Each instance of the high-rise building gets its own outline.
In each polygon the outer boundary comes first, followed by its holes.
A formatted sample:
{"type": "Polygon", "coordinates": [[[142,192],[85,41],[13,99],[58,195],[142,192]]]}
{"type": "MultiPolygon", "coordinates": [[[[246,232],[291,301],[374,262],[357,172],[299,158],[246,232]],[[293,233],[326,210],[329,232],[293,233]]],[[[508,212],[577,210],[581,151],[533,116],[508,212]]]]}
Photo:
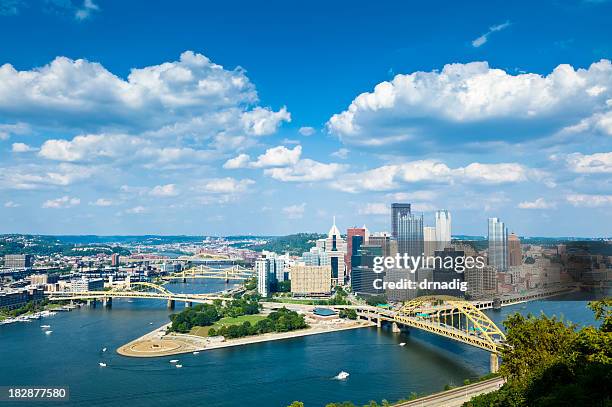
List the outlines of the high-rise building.
{"type": "Polygon", "coordinates": [[[522,263],[522,256],[521,243],[519,238],[516,234],[512,233],[508,236],[508,266],[520,266],[522,263]]]}
{"type": "Polygon", "coordinates": [[[436,227],[423,227],[424,243],[424,256],[433,256],[435,251],[439,249],[438,247],[436,235],[436,227]]]}
{"type": "Polygon", "coordinates": [[[497,218],[488,218],[488,264],[494,267],[499,271],[503,271],[507,270],[508,260],[508,243],[508,236],[507,229],[504,223],[497,218]]]}
{"type": "MultiPolygon", "coordinates": [[[[452,264],[455,265],[458,258],[465,258],[465,255],[463,251],[456,250],[450,247],[442,250],[437,250],[433,253],[436,258],[440,258],[444,260],[442,263],[438,262],[434,263],[433,277],[433,281],[438,282],[445,282],[450,283],[457,279],[461,282],[465,281],[464,271],[466,270],[459,269],[459,271],[454,267],[447,267],[445,263],[448,258],[452,258],[453,260],[452,264]]],[[[465,293],[457,289],[455,290],[432,290],[432,295],[449,295],[459,297],[463,297],[465,293]]]]}
{"type": "Polygon", "coordinates": [[[361,237],[361,244],[367,243],[367,239],[366,237],[367,231],[364,224],[364,228],[353,227],[347,229],[347,241],[346,239],[347,247],[347,253],[345,257],[346,269],[347,276],[350,278],[351,270],[351,256],[357,252],[353,247],[353,236],[361,237]]]}
{"type": "Polygon", "coordinates": [[[423,222],[423,215],[408,214],[404,215],[399,214],[397,221],[397,229],[398,253],[402,254],[407,253],[408,255],[413,257],[422,256],[424,249],[423,222]]]}
{"type": "Polygon", "coordinates": [[[258,294],[263,297],[267,297],[269,295],[271,286],[270,271],[270,262],[265,258],[260,258],[255,261],[255,271],[257,278],[257,288],[258,294]]]}
{"type": "Polygon", "coordinates": [[[316,247],[312,247],[309,252],[304,252],[302,255],[301,261],[310,266],[329,265],[330,263],[327,254],[323,248],[316,247]]]}
{"type": "Polygon", "coordinates": [[[442,250],[445,248],[450,247],[451,239],[451,213],[447,210],[438,210],[435,214],[435,218],[436,238],[438,242],[438,246],[437,250],[442,250]]]}
{"type": "Polygon", "coordinates": [[[11,268],[29,268],[33,266],[33,256],[29,254],[8,254],[4,256],[4,267],[11,268]]]}
{"type": "Polygon", "coordinates": [[[398,218],[401,216],[405,216],[411,214],[411,205],[408,203],[391,203],[391,217],[392,233],[392,237],[398,239],[398,218]]]}
{"type": "Polygon", "coordinates": [[[382,247],[377,245],[367,244],[362,244],[355,255],[352,256],[353,268],[353,272],[351,280],[351,288],[354,293],[365,294],[384,294],[384,290],[382,288],[378,289],[374,287],[374,280],[384,278],[384,273],[375,273],[373,269],[374,261],[374,257],[382,256],[382,247]]]}
{"type": "Polygon", "coordinates": [[[382,256],[388,257],[389,256],[395,256],[397,253],[397,247],[396,240],[392,239],[391,235],[387,232],[376,232],[378,233],[371,234],[368,239],[368,244],[379,246],[382,248],[382,256]]]}
{"type": "Polygon", "coordinates": [[[342,237],[340,232],[336,225],[334,216],[333,220],[333,224],[324,243],[324,249],[329,259],[332,273],[332,284],[344,285],[345,281],[345,256],[347,252],[346,242],[342,237]]]}
{"type": "Polygon", "coordinates": [[[117,253],[113,253],[111,256],[111,266],[114,267],[118,267],[120,264],[120,255],[117,253]]]}
{"type": "Polygon", "coordinates": [[[302,263],[297,263],[292,266],[291,275],[291,292],[295,295],[316,295],[329,294],[331,291],[331,279],[332,281],[331,268],[329,265],[323,266],[316,266],[306,265],[302,263]]]}

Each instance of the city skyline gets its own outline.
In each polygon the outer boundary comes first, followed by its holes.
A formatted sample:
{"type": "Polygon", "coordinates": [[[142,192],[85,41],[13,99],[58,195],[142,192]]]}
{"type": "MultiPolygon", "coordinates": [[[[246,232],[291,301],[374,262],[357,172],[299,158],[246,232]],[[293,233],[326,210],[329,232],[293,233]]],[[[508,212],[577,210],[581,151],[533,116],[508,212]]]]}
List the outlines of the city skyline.
{"type": "Polygon", "coordinates": [[[433,11],[434,6],[396,4],[392,10],[365,3],[308,3],[292,13],[274,2],[262,6],[242,3],[240,17],[231,6],[185,2],[176,7],[136,2],[124,5],[105,1],[25,2],[0,0],[0,34],[13,40],[0,45],[0,233],[131,235],[151,234],[170,235],[279,235],[307,231],[324,231],[335,214],[344,232],[348,226],[366,224],[373,230],[388,230],[392,202],[411,202],[413,210],[431,220],[436,210],[449,209],[455,234],[486,236],[486,219],[499,216],[517,236],[609,237],[612,221],[612,110],[612,57],[608,39],[612,33],[606,17],[612,10],[610,2],[473,4],[433,11]]]}

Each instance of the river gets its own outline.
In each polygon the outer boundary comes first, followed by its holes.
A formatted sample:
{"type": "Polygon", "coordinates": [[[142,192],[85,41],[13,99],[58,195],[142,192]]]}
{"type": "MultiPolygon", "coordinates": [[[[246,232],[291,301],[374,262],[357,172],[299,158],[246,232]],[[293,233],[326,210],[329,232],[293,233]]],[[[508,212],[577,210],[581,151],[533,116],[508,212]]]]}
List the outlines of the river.
{"type": "MultiPolygon", "coordinates": [[[[328,402],[349,400],[360,404],[385,398],[392,402],[413,392],[429,393],[441,390],[447,384],[462,384],[465,378],[475,378],[489,372],[489,355],[485,351],[412,329],[410,334],[394,334],[386,329],[367,328],[202,352],[196,356],[192,354],[151,359],[137,359],[122,357],[114,352],[117,347],[167,322],[169,312],[164,301],[115,299],[112,309],[86,307],[29,323],[20,323],[0,326],[0,386],[25,385],[66,386],[70,388],[70,405],[79,406],[129,405],[133,407],[183,404],[205,406],[285,406],[296,400],[304,401],[307,407],[323,406],[328,402]],[[332,379],[341,370],[349,372],[350,376],[345,382],[332,379]],[[178,358],[184,368],[176,369],[168,360],[178,358]],[[52,334],[44,335],[41,324],[51,325],[52,334]],[[105,368],[98,366],[99,361],[108,364],[105,368]]],[[[512,312],[563,315],[571,321],[582,324],[595,323],[585,301],[539,301],[504,308],[500,311],[486,311],[497,324],[512,312]]],[[[165,286],[174,292],[212,292],[230,288],[221,281],[198,281],[190,284],[175,283],[165,286]]],[[[15,405],[26,406],[25,401],[15,405]]]]}

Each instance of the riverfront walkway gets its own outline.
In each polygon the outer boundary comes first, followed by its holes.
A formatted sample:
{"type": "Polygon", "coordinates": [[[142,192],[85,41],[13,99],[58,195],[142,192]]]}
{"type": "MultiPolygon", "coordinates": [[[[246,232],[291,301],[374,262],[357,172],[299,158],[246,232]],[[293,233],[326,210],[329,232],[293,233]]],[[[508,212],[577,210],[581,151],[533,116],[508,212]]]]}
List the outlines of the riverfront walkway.
{"type": "Polygon", "coordinates": [[[427,396],[411,401],[395,404],[394,407],[458,407],[463,405],[464,403],[481,394],[489,393],[499,389],[505,383],[505,379],[499,377],[495,378],[457,388],[427,396]]]}

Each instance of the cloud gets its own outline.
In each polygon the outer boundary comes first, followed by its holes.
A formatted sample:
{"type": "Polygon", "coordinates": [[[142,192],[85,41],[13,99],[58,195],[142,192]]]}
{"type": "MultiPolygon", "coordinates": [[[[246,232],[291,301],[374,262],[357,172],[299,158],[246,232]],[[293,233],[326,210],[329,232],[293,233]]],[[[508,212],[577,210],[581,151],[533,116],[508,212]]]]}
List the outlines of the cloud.
{"type": "Polygon", "coordinates": [[[21,0],[0,0],[0,16],[10,16],[19,14],[19,9],[22,4],[21,0]]]}
{"type": "Polygon", "coordinates": [[[472,41],[472,46],[476,48],[477,48],[485,44],[488,40],[488,38],[492,33],[500,31],[510,26],[511,25],[509,21],[507,21],[503,23],[498,25],[491,26],[487,32],[479,37],[472,41]]]}
{"type": "Polygon", "coordinates": [[[173,197],[178,195],[179,193],[177,189],[175,184],[168,184],[164,185],[158,185],[153,188],[152,189],[149,193],[151,196],[158,197],[173,197]]]}
{"type": "Polygon", "coordinates": [[[14,124],[0,124],[0,140],[7,140],[12,134],[21,135],[30,133],[31,129],[27,124],[23,123],[18,123],[14,124]]]}
{"type": "Polygon", "coordinates": [[[612,206],[612,195],[583,194],[571,194],[566,196],[566,200],[572,205],[576,207],[595,207],[612,206]]]}
{"type": "Polygon", "coordinates": [[[429,201],[434,199],[438,196],[434,191],[422,190],[410,192],[400,192],[389,194],[387,194],[387,197],[394,201],[409,201],[420,200],[429,201]]]}
{"type": "Polygon", "coordinates": [[[56,209],[63,208],[69,208],[80,204],[80,199],[78,198],[67,196],[62,196],[62,197],[55,199],[45,201],[42,205],[42,208],[52,208],[56,209]]]}
{"type": "Polygon", "coordinates": [[[90,202],[90,205],[102,207],[106,207],[111,206],[115,203],[112,200],[103,198],[98,198],[96,201],[92,202],[90,202]]]}
{"type": "Polygon", "coordinates": [[[12,146],[12,152],[15,153],[22,153],[29,152],[37,150],[36,149],[24,143],[21,143],[17,142],[19,143],[13,143],[12,146]]]}
{"type": "Polygon", "coordinates": [[[219,194],[232,194],[246,192],[249,186],[255,184],[255,180],[247,179],[238,180],[230,177],[220,178],[208,180],[195,188],[199,191],[208,193],[219,194]]]}
{"type": "Polygon", "coordinates": [[[398,189],[403,183],[410,183],[429,182],[445,184],[459,183],[493,185],[522,182],[532,179],[540,180],[544,177],[539,171],[531,170],[518,163],[506,163],[490,164],[472,163],[464,167],[452,168],[439,161],[430,159],[428,160],[420,160],[399,164],[386,165],[359,173],[346,174],[331,184],[332,188],[352,193],[366,191],[384,191],[398,189]]]}
{"type": "Polygon", "coordinates": [[[0,167],[0,189],[24,189],[29,190],[47,188],[55,186],[67,186],[90,178],[100,170],[96,167],[92,166],[87,167],[64,163],[52,166],[30,165],[6,167],[0,167]]]}
{"type": "Polygon", "coordinates": [[[257,161],[250,165],[254,168],[263,168],[285,166],[295,165],[299,161],[302,151],[302,147],[298,145],[292,149],[289,149],[283,146],[279,146],[265,150],[267,151],[258,157],[257,161]]]}
{"type": "Polygon", "coordinates": [[[146,212],[147,210],[148,209],[143,206],[136,206],[126,210],[125,212],[129,214],[141,214],[146,212]]]}
{"type": "Polygon", "coordinates": [[[223,168],[230,169],[234,169],[243,168],[247,167],[250,161],[250,156],[246,154],[243,153],[231,159],[227,160],[223,166],[223,168]]]}
{"type": "Polygon", "coordinates": [[[551,202],[547,202],[544,198],[538,198],[534,201],[525,201],[521,202],[518,204],[518,208],[525,209],[548,209],[555,208],[556,204],[551,202]]]}
{"type": "Polygon", "coordinates": [[[303,217],[305,210],[306,203],[300,203],[302,204],[298,204],[289,206],[282,208],[282,212],[290,219],[299,219],[303,217]]]}
{"type": "Polygon", "coordinates": [[[21,206],[20,204],[13,201],[7,201],[4,203],[4,207],[7,208],[16,208],[21,206]]]}
{"type": "Polygon", "coordinates": [[[306,127],[300,127],[298,131],[300,135],[307,137],[311,136],[311,135],[315,134],[316,131],[315,128],[308,126],[304,126],[306,127]]]}
{"type": "Polygon", "coordinates": [[[76,9],[75,16],[76,20],[85,20],[89,18],[93,12],[99,11],[99,6],[92,1],[94,0],[84,0],[82,5],[81,7],[76,9]]]}
{"type": "Polygon", "coordinates": [[[569,65],[559,65],[547,76],[531,73],[512,75],[500,69],[490,68],[487,62],[447,64],[441,71],[421,72],[395,76],[393,80],[379,83],[372,92],[362,93],[353,100],[348,109],[331,117],[326,124],[328,130],[346,144],[377,147],[392,145],[394,153],[398,153],[398,145],[403,146],[410,151],[452,149],[459,145],[481,144],[494,142],[513,143],[547,137],[589,118],[604,130],[612,127],[611,105],[608,101],[612,99],[612,64],[608,59],[594,63],[587,69],[575,69],[569,65]]]}
{"type": "Polygon", "coordinates": [[[612,152],[606,153],[597,153],[589,155],[584,155],[580,153],[574,153],[566,156],[566,161],[570,170],[577,173],[612,173],[612,152]]]}
{"type": "Polygon", "coordinates": [[[358,213],[361,215],[390,215],[390,206],[385,203],[367,203],[366,205],[358,209],[358,213]]]}
{"type": "Polygon", "coordinates": [[[345,148],[340,148],[340,149],[332,153],[331,156],[342,159],[346,159],[348,156],[349,150],[345,148]]]}
{"type": "Polygon", "coordinates": [[[258,98],[255,88],[242,69],[226,70],[203,55],[187,51],[182,53],[179,60],[145,67],[132,69],[126,79],[117,76],[100,64],[82,59],[74,60],[60,56],[45,66],[26,71],[18,71],[11,64],[0,65],[0,115],[8,120],[21,121],[31,125],[85,133],[127,133],[132,135],[147,132],[159,137],[180,135],[200,140],[228,136],[260,136],[270,134],[283,122],[290,121],[290,113],[284,108],[276,112],[268,108],[257,106],[258,98]]]}
{"type": "Polygon", "coordinates": [[[334,179],[336,177],[348,167],[344,165],[335,163],[326,164],[309,159],[301,159],[294,166],[275,168],[269,168],[264,170],[264,174],[276,180],[288,182],[310,182],[334,179]]]}
{"type": "Polygon", "coordinates": [[[128,165],[139,164],[146,168],[159,169],[173,169],[213,160],[217,155],[211,150],[198,150],[188,147],[181,147],[165,146],[143,138],[121,134],[89,134],[76,136],[72,140],[56,139],[51,139],[44,142],[38,154],[42,158],[58,161],[73,162],[87,162],[102,161],[122,163],[128,165]]]}

